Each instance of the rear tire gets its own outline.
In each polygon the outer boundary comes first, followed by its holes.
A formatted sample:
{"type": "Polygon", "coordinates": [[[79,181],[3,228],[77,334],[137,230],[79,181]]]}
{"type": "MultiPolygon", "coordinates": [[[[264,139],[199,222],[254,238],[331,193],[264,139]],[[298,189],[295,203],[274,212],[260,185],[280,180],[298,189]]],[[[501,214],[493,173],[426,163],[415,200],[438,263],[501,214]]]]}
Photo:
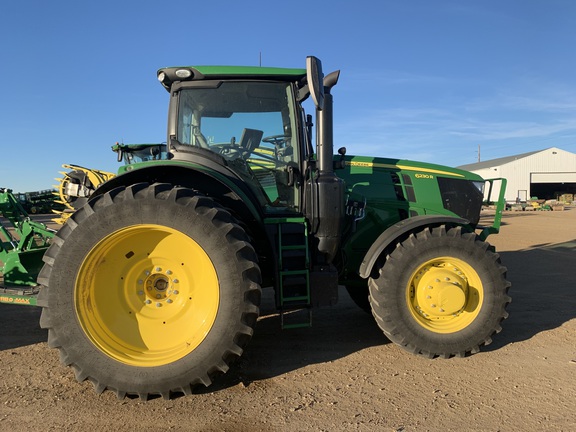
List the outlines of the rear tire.
{"type": "Polygon", "coordinates": [[[38,280],[44,286],[38,301],[42,307],[41,326],[49,330],[49,346],[59,349],[62,362],[73,367],[78,381],[91,380],[99,393],[107,389],[115,391],[120,399],[128,395],[136,395],[145,400],[152,394],[168,398],[175,393],[189,394],[197,384],[209,386],[214,376],[226,372],[231,361],[239,357],[252,335],[259,311],[261,277],[256,254],[244,231],[230,214],[212,200],[185,188],[176,188],[167,184],[139,184],[118,188],[93,199],[71,216],[58,233],[44,257],[45,263],[38,280]]]}
{"type": "Polygon", "coordinates": [[[465,355],[479,351],[479,346],[490,344],[492,335],[501,330],[500,322],[508,316],[506,308],[511,299],[507,294],[510,284],[505,278],[506,268],[501,265],[499,257],[487,243],[479,240],[475,234],[463,232],[460,226],[447,230],[444,225],[412,234],[392,251],[379,271],[379,277],[369,279],[370,299],[373,314],[379,326],[389,339],[410,352],[430,358],[438,356],[446,358],[465,355]]]}

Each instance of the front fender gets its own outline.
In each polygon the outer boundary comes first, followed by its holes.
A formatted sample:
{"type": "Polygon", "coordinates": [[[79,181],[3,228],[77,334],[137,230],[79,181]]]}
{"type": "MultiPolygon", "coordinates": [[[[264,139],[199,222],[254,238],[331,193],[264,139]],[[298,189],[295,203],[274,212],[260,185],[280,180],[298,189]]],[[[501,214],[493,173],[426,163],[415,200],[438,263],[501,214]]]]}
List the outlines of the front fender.
{"type": "Polygon", "coordinates": [[[407,233],[426,226],[435,226],[447,223],[457,225],[468,225],[469,221],[463,218],[440,215],[424,215],[417,216],[403,220],[391,226],[387,229],[376,239],[367,252],[359,268],[359,275],[363,278],[368,278],[372,271],[375,262],[385,249],[397,239],[407,233]]]}

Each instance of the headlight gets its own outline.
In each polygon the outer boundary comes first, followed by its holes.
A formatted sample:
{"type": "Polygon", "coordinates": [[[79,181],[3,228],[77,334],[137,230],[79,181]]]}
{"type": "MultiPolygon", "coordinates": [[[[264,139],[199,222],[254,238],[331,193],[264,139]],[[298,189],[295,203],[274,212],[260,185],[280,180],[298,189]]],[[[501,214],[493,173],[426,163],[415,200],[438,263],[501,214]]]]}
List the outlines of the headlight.
{"type": "Polygon", "coordinates": [[[192,72],[190,70],[186,69],[179,69],[175,71],[175,75],[179,78],[185,79],[190,77],[192,74],[192,72]]]}

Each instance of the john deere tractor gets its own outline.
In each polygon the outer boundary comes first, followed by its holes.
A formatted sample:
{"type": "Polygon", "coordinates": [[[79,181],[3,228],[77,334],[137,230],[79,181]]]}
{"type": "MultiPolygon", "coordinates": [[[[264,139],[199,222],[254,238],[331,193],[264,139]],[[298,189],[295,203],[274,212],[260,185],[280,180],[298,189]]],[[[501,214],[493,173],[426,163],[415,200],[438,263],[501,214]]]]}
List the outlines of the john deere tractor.
{"type": "Polygon", "coordinates": [[[404,160],[348,155],[345,148],[333,151],[333,89],[339,78],[339,71],[324,76],[319,59],[308,56],[305,69],[206,66],[162,68],[156,75],[169,94],[167,145],[156,156],[122,166],[118,174],[101,184],[59,230],[43,258],[38,303],[42,307],[41,326],[49,330],[49,345],[59,350],[62,361],[74,369],[78,381],[92,380],[97,391],[113,390],[119,397],[188,394],[197,386],[208,386],[241,355],[257,324],[262,287],[273,287],[282,327],[309,326],[314,307],[336,304],[339,286],[344,286],[361,309],[371,312],[385,336],[406,350],[428,358],[462,356],[479,351],[501,327],[509,301],[506,271],[493,247],[484,240],[499,229],[505,185],[499,185],[495,216],[486,227],[479,224],[484,200],[494,182],[461,170],[404,160]],[[316,126],[303,109],[303,102],[310,97],[316,109],[316,126]]]}

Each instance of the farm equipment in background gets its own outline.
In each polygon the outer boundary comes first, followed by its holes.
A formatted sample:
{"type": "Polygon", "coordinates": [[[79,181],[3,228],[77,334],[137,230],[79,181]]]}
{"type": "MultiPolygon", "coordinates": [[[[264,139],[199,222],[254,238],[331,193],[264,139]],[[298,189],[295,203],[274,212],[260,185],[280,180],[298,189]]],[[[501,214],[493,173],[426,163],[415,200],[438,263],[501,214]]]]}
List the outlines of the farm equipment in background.
{"type": "MultiPolygon", "coordinates": [[[[56,187],[57,202],[66,206],[61,211],[55,212],[60,216],[52,220],[57,223],[63,224],[72,213],[86,203],[91,194],[102,184],[114,177],[116,174],[96,169],[83,167],[78,165],[69,164],[65,164],[61,166],[69,171],[59,172],[63,177],[55,179],[60,183],[56,187]]],[[[118,161],[123,162],[127,165],[134,163],[144,162],[154,160],[167,159],[166,144],[122,144],[116,143],[111,149],[118,154],[118,161]]]]}
{"type": "Polygon", "coordinates": [[[256,326],[262,287],[273,287],[282,328],[310,327],[313,308],[335,304],[342,284],[359,307],[371,313],[386,337],[408,351],[428,358],[462,356],[479,351],[501,328],[509,300],[506,270],[494,248],[484,240],[499,231],[506,182],[502,178],[498,198],[486,197],[496,204],[496,215],[490,226],[479,226],[486,184],[490,192],[495,182],[459,169],[405,160],[348,155],[344,147],[333,153],[333,88],[339,80],[339,71],[323,76],[320,60],[308,56],[306,69],[204,66],[162,68],[156,75],[169,94],[167,145],[117,146],[115,150],[125,165],[98,186],[87,171],[65,177],[61,188],[72,197],[74,210],[44,255],[44,266],[39,275],[38,305],[42,306],[41,327],[48,329],[50,347],[59,349],[62,362],[73,367],[78,381],[90,380],[98,393],[110,389],[120,398],[131,394],[145,400],[154,395],[190,394],[198,386],[208,386],[241,355],[256,326]],[[311,97],[316,111],[316,146],[314,150],[312,116],[306,114],[302,102],[311,97]]]}
{"type": "Polygon", "coordinates": [[[18,201],[24,210],[29,214],[49,214],[60,211],[64,209],[64,205],[58,201],[56,197],[57,195],[56,190],[52,189],[20,193],[15,193],[14,196],[18,201]]]}
{"type": "Polygon", "coordinates": [[[116,174],[100,170],[93,169],[71,164],[65,164],[61,166],[69,170],[60,172],[63,177],[55,179],[60,183],[56,187],[56,193],[59,199],[58,202],[65,206],[60,212],[56,212],[60,217],[53,219],[55,223],[63,224],[75,209],[79,208],[86,203],[88,198],[96,189],[101,184],[113,178],[116,174]]]}
{"type": "Polygon", "coordinates": [[[36,296],[38,289],[36,279],[42,265],[42,257],[47,249],[56,231],[47,228],[43,223],[32,221],[24,208],[12,192],[8,189],[0,189],[0,215],[9,226],[5,226],[0,221],[0,273],[4,282],[0,285],[0,302],[5,303],[36,305],[36,296]]]}

